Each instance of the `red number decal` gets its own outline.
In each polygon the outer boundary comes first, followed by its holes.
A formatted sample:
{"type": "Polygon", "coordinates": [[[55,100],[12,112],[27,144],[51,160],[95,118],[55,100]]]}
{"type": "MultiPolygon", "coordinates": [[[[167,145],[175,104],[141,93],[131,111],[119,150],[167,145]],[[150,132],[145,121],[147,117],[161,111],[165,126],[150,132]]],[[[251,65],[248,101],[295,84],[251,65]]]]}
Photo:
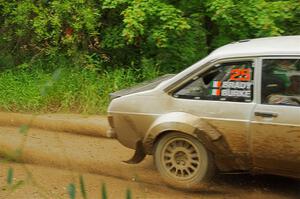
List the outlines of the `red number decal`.
{"type": "Polygon", "coordinates": [[[247,69],[232,69],[230,73],[231,73],[230,80],[235,81],[250,81],[251,79],[251,69],[249,68],[247,69]]]}

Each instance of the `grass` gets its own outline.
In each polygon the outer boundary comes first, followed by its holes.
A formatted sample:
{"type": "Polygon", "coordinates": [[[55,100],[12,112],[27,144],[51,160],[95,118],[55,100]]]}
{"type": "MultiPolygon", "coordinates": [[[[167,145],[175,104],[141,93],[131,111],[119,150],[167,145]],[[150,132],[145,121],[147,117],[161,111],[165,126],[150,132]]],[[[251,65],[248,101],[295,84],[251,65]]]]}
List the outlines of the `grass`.
{"type": "Polygon", "coordinates": [[[160,73],[153,67],[141,67],[139,70],[131,68],[118,68],[107,70],[103,70],[62,67],[53,71],[21,69],[6,69],[0,73],[0,110],[5,111],[19,112],[36,113],[54,113],[58,112],[71,113],[86,113],[90,114],[105,113],[109,100],[109,93],[124,88],[129,87],[141,81],[156,77],[160,73]]]}

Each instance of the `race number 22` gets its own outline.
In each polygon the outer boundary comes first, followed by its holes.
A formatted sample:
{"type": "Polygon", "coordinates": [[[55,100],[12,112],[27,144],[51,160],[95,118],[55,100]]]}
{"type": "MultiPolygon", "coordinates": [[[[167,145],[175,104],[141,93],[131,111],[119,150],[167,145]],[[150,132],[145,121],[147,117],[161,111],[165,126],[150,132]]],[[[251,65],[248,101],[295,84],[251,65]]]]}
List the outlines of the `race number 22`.
{"type": "Polygon", "coordinates": [[[247,69],[232,69],[230,73],[231,73],[230,78],[231,81],[250,81],[251,79],[251,69],[249,68],[247,69]]]}

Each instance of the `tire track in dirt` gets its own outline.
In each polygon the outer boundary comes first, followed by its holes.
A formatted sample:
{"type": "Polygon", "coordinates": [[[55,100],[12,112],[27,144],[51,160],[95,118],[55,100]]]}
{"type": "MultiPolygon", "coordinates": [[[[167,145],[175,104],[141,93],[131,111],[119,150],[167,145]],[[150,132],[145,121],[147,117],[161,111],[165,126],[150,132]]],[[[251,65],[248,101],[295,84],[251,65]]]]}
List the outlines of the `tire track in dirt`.
{"type": "MultiPolygon", "coordinates": [[[[121,161],[130,158],[133,153],[133,151],[122,146],[115,140],[103,138],[99,138],[58,132],[54,132],[37,129],[30,129],[27,138],[25,145],[23,149],[22,157],[18,160],[27,163],[56,167],[104,175],[128,180],[145,182],[155,184],[163,184],[163,183],[159,175],[154,169],[151,157],[147,158],[142,164],[136,165],[127,165],[121,161]]],[[[0,153],[14,153],[21,145],[22,141],[25,137],[20,133],[18,128],[6,127],[0,127],[0,153]]]]}

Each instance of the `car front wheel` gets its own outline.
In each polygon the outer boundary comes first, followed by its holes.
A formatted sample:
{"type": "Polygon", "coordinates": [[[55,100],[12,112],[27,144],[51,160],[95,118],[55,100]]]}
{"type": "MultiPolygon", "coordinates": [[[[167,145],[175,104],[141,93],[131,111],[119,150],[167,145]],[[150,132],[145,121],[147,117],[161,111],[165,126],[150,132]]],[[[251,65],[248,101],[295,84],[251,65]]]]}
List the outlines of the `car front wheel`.
{"type": "Polygon", "coordinates": [[[209,181],[213,175],[215,169],[213,160],[211,152],[207,150],[201,142],[197,139],[189,135],[177,132],[171,132],[161,138],[155,145],[154,160],[156,166],[161,175],[166,182],[173,187],[182,189],[191,190],[195,190],[203,188],[207,186],[209,181]]]}

